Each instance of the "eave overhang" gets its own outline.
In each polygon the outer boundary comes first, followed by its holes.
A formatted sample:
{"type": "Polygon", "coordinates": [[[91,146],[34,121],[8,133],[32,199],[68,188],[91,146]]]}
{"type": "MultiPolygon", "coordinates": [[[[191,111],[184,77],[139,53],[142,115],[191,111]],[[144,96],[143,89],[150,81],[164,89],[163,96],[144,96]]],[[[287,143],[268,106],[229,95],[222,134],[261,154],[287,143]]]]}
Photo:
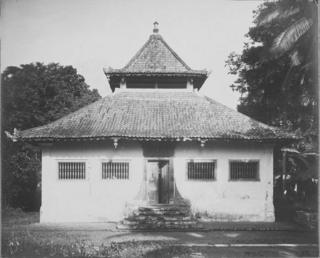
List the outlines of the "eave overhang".
{"type": "Polygon", "coordinates": [[[296,138],[254,138],[246,137],[248,138],[232,137],[218,137],[214,138],[196,137],[148,137],[126,136],[122,136],[116,135],[110,136],[80,137],[40,137],[24,138],[17,136],[12,135],[10,138],[13,142],[41,143],[67,142],[82,142],[103,141],[112,140],[116,139],[120,141],[122,140],[129,141],[155,142],[159,141],[168,142],[200,142],[204,143],[215,142],[224,142],[231,143],[229,142],[250,143],[257,143],[280,144],[282,145],[296,142],[302,139],[298,137],[296,138]]]}
{"type": "Polygon", "coordinates": [[[115,88],[119,87],[121,79],[127,79],[140,78],[138,79],[147,78],[178,78],[192,79],[194,84],[194,88],[199,90],[202,86],[210,74],[207,70],[193,70],[182,72],[174,72],[152,71],[128,71],[120,69],[104,68],[103,70],[109,82],[112,92],[115,88]]]}

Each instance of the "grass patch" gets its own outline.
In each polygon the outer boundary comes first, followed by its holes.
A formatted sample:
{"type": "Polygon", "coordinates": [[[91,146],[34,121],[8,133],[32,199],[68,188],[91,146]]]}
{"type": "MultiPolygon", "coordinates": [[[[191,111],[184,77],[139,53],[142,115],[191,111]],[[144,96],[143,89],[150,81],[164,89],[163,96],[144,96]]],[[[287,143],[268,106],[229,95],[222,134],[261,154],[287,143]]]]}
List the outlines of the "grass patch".
{"type": "Polygon", "coordinates": [[[35,241],[30,238],[18,234],[14,234],[3,242],[2,249],[4,257],[35,257],[33,258],[42,257],[52,257],[56,258],[61,257],[76,257],[80,258],[85,257],[126,257],[130,258],[141,257],[151,257],[147,254],[153,253],[157,257],[164,257],[163,255],[159,256],[161,252],[152,253],[154,252],[163,248],[169,244],[168,242],[150,241],[142,241],[112,242],[105,246],[102,242],[100,245],[96,245],[92,242],[87,240],[76,240],[64,244],[46,240],[35,241]]]}
{"type": "Polygon", "coordinates": [[[4,208],[2,212],[2,225],[10,227],[11,226],[17,226],[30,224],[34,223],[38,223],[40,221],[40,217],[39,212],[23,212],[21,209],[17,208],[18,209],[10,208],[4,208]]]}
{"type": "Polygon", "coordinates": [[[56,258],[61,257],[79,257],[77,258],[87,257],[146,257],[147,253],[155,251],[164,247],[169,242],[149,241],[137,241],[115,242],[105,240],[101,234],[97,235],[93,232],[78,231],[72,232],[64,232],[60,230],[47,231],[43,230],[33,230],[26,225],[39,222],[39,212],[24,212],[20,209],[15,209],[9,208],[2,211],[2,222],[3,226],[2,237],[2,253],[3,257],[23,257],[27,258],[50,257],[56,258]]]}

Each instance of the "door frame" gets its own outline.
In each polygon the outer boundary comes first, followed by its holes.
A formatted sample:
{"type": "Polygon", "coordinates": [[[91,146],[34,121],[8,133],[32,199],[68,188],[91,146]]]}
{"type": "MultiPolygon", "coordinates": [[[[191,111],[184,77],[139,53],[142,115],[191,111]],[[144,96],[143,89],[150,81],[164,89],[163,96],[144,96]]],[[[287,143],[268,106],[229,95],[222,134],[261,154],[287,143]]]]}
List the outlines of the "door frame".
{"type": "MultiPolygon", "coordinates": [[[[169,196],[169,203],[166,205],[171,204],[173,204],[174,200],[175,192],[175,180],[173,166],[173,160],[172,158],[160,157],[148,157],[144,158],[144,177],[145,185],[147,200],[149,203],[148,194],[148,165],[147,167],[148,162],[152,162],[167,161],[168,163],[169,182],[171,178],[172,179],[170,183],[172,184],[172,191],[170,195],[169,196]]],[[[161,205],[161,203],[156,204],[159,205],[161,205]]],[[[169,190],[170,192],[170,188],[169,186],[169,190]]]]}

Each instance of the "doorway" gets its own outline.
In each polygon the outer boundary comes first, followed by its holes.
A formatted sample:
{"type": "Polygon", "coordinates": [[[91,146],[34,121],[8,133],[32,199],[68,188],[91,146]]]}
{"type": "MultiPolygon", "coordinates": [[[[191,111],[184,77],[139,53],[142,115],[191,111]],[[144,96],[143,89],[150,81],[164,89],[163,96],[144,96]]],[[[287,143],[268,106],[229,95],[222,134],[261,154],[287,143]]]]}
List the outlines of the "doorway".
{"type": "Polygon", "coordinates": [[[169,204],[170,199],[171,195],[170,179],[173,177],[170,177],[169,160],[155,160],[147,160],[146,168],[147,178],[148,200],[150,204],[169,204]]]}

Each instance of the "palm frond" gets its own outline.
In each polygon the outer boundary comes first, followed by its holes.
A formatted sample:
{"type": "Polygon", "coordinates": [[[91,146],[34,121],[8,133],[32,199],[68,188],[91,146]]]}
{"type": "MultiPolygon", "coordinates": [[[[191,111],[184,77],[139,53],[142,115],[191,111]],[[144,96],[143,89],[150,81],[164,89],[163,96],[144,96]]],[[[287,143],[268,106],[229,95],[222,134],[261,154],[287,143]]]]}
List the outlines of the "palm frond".
{"type": "Polygon", "coordinates": [[[276,37],[270,50],[271,54],[279,56],[291,49],[301,36],[305,34],[310,28],[311,27],[313,22],[312,19],[308,19],[304,17],[294,23],[288,28],[279,35],[276,37]]]}
{"type": "Polygon", "coordinates": [[[289,9],[279,8],[277,8],[271,12],[267,14],[262,17],[258,16],[256,20],[257,26],[262,26],[269,23],[273,22],[275,20],[279,20],[287,18],[293,15],[298,13],[300,10],[300,8],[298,7],[290,7],[289,9]]]}
{"type": "Polygon", "coordinates": [[[273,12],[267,13],[268,14],[262,16],[260,15],[256,18],[255,23],[256,21],[257,26],[261,26],[266,24],[269,23],[274,20],[279,16],[280,12],[279,8],[272,11],[273,12]]]}
{"type": "Polygon", "coordinates": [[[301,62],[299,54],[297,50],[294,50],[294,52],[290,54],[291,64],[293,66],[297,66],[301,64],[301,62]]]}

